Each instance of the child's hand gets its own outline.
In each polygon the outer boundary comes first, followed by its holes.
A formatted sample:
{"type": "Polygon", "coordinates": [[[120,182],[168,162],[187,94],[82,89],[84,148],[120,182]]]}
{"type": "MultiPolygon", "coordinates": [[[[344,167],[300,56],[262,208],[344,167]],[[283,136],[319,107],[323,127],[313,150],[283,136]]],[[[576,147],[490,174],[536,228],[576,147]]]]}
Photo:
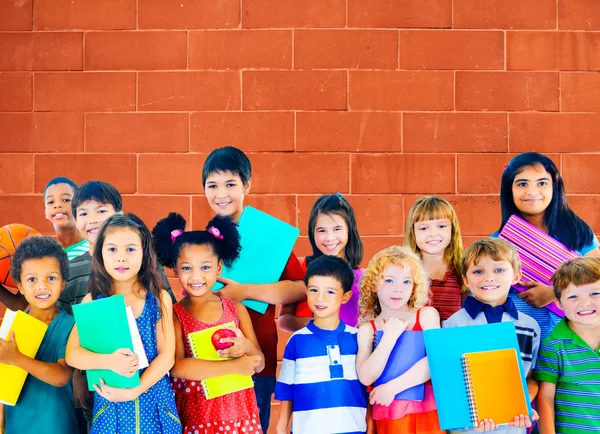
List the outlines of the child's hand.
{"type": "Polygon", "coordinates": [[[408,325],[408,322],[403,321],[397,318],[392,317],[385,322],[382,328],[384,337],[387,336],[393,338],[397,340],[401,334],[405,331],[408,325]]]}
{"type": "Polygon", "coordinates": [[[489,419],[485,419],[480,421],[479,425],[476,429],[477,432],[482,432],[495,430],[496,426],[493,420],[489,419]]]}
{"type": "Polygon", "coordinates": [[[14,364],[17,358],[20,354],[17,345],[14,331],[13,330],[7,340],[1,339],[0,337],[0,362],[6,364],[10,365],[14,364]]]}
{"type": "MultiPolygon", "coordinates": [[[[514,421],[509,424],[511,427],[520,428],[527,428],[531,427],[532,424],[530,419],[528,415],[522,415],[522,414],[518,416],[515,416],[514,421]]],[[[538,413],[535,413],[534,415],[534,416],[538,413]]],[[[533,419],[536,420],[538,419],[533,419]]]]}
{"type": "Polygon", "coordinates": [[[230,298],[236,301],[241,302],[247,298],[245,285],[240,284],[230,279],[218,276],[217,281],[225,285],[222,289],[216,292],[221,296],[230,298]]]}
{"type": "Polygon", "coordinates": [[[288,432],[287,428],[288,424],[288,421],[279,419],[277,422],[276,427],[276,434],[287,434],[288,432]]]}
{"type": "Polygon", "coordinates": [[[234,360],[234,373],[240,375],[247,376],[251,376],[255,374],[255,368],[260,365],[261,360],[261,356],[245,356],[245,355],[234,360]]]}
{"type": "Polygon", "coordinates": [[[217,351],[220,357],[229,358],[237,358],[242,356],[250,351],[250,341],[245,338],[243,334],[239,328],[229,326],[225,328],[233,331],[237,336],[233,338],[223,338],[219,341],[223,343],[229,342],[233,342],[234,345],[226,349],[217,351]]]}
{"type": "Polygon", "coordinates": [[[122,348],[117,350],[111,354],[111,365],[110,369],[120,375],[127,377],[132,377],[139,368],[139,357],[130,350],[126,348],[122,348]]]}
{"type": "Polygon", "coordinates": [[[536,282],[522,282],[521,280],[520,285],[528,287],[529,289],[518,294],[518,297],[522,299],[531,306],[538,308],[542,308],[555,300],[555,295],[553,287],[536,282]]]}
{"type": "Polygon", "coordinates": [[[382,405],[387,407],[392,403],[396,394],[392,387],[390,387],[390,383],[386,383],[376,387],[371,391],[370,396],[370,405],[377,404],[382,405]]]}
{"type": "Polygon", "coordinates": [[[106,385],[103,379],[100,379],[100,387],[94,384],[94,388],[99,395],[111,402],[122,402],[131,401],[137,398],[139,394],[136,388],[125,388],[123,389],[111,387],[106,385]]]}

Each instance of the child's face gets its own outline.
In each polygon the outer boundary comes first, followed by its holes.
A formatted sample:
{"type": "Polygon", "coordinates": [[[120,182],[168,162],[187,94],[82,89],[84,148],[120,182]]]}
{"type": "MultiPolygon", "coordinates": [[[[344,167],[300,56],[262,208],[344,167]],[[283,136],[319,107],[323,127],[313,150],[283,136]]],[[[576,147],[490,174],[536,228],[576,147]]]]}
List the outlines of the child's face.
{"type": "Polygon", "coordinates": [[[513,199],[516,207],[523,215],[532,216],[543,214],[546,209],[549,205],[553,196],[553,188],[551,175],[540,165],[531,166],[525,167],[523,171],[516,175],[513,181],[512,187],[513,199]]]}
{"type": "Polygon", "coordinates": [[[222,266],[211,246],[207,245],[188,245],[183,247],[178,258],[175,273],[179,280],[182,288],[190,295],[198,297],[210,292],[222,270],[222,266]]]}
{"type": "Polygon", "coordinates": [[[75,227],[75,222],[73,218],[71,207],[71,203],[74,193],[73,189],[70,185],[63,183],[55,184],[47,188],[45,196],[45,217],[56,227],[75,227]]]}
{"type": "Polygon", "coordinates": [[[341,305],[347,302],[352,295],[351,291],[344,293],[341,283],[333,277],[325,276],[314,276],[309,279],[307,287],[307,302],[316,319],[317,318],[322,319],[334,317],[339,317],[339,312],[341,305]]]}
{"type": "Polygon", "coordinates": [[[314,236],[316,247],[325,255],[336,256],[345,260],[345,250],[348,240],[348,227],[343,217],[337,214],[318,214],[315,224],[314,236]]]}
{"type": "Polygon", "coordinates": [[[449,245],[451,241],[452,231],[452,225],[450,220],[445,218],[445,219],[428,220],[418,222],[413,225],[413,232],[414,230],[416,244],[421,252],[431,255],[437,255],[442,254],[449,245]]]}
{"type": "Polygon", "coordinates": [[[463,276],[465,284],[471,291],[474,297],[484,303],[494,307],[503,304],[506,300],[511,286],[519,282],[521,275],[516,275],[510,262],[506,261],[497,261],[488,256],[484,256],[479,259],[477,265],[470,264],[465,276],[463,276]]]}
{"type": "Polygon", "coordinates": [[[94,200],[90,200],[80,204],[77,208],[76,213],[76,226],[82,236],[92,244],[94,244],[97,238],[97,234],[104,221],[116,213],[114,207],[110,204],[101,203],[94,200]]]}
{"type": "Polygon", "coordinates": [[[102,255],[106,271],[116,282],[124,282],[137,281],[137,277],[141,267],[143,258],[142,241],[137,230],[121,227],[107,231],[102,249],[102,255]]]}
{"type": "Polygon", "coordinates": [[[390,263],[383,272],[383,282],[377,287],[377,295],[381,306],[393,311],[399,310],[405,307],[409,301],[413,292],[414,284],[412,267],[408,266],[401,267],[390,263]]]}
{"type": "Polygon", "coordinates": [[[585,326],[600,325],[600,280],[594,283],[578,286],[571,283],[561,292],[560,302],[563,308],[565,315],[571,322],[585,326]]]}
{"type": "Polygon", "coordinates": [[[22,263],[21,276],[21,282],[19,285],[19,290],[31,306],[41,310],[52,308],[56,303],[65,284],[61,273],[59,261],[54,257],[45,257],[43,258],[26,260],[22,263]]]}
{"type": "Polygon", "coordinates": [[[250,182],[245,186],[239,175],[234,174],[228,170],[224,172],[217,172],[213,173],[208,176],[204,187],[206,196],[210,206],[216,214],[223,216],[231,216],[237,221],[241,215],[243,208],[243,203],[245,195],[249,193],[250,187],[250,182]]]}

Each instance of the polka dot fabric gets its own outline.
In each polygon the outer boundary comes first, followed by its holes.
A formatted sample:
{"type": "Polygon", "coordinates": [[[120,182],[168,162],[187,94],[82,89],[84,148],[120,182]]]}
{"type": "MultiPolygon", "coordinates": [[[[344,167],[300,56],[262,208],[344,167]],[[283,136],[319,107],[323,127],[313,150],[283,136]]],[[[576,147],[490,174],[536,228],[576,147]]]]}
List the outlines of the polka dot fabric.
{"type": "MultiPolygon", "coordinates": [[[[135,400],[121,403],[113,403],[95,394],[91,434],[181,434],[182,429],[179,417],[177,413],[173,392],[170,386],[168,376],[166,375],[154,385],[135,400]]],[[[152,293],[147,292],[143,312],[136,320],[147,357],[150,363],[157,357],[158,353],[156,342],[156,326],[161,317],[160,308],[156,298],[152,293]]],[[[143,369],[139,375],[143,374],[143,369]]]]}
{"type": "MultiPolygon", "coordinates": [[[[184,429],[184,434],[262,434],[254,389],[247,389],[209,400],[205,398],[200,382],[173,378],[172,385],[175,392],[175,398],[184,429]]],[[[183,331],[186,357],[193,357],[187,338],[189,333],[201,330],[232,321],[239,327],[239,323],[234,302],[227,298],[222,298],[223,314],[220,320],[211,324],[204,323],[195,319],[181,305],[174,305],[173,307],[183,331]]]]}

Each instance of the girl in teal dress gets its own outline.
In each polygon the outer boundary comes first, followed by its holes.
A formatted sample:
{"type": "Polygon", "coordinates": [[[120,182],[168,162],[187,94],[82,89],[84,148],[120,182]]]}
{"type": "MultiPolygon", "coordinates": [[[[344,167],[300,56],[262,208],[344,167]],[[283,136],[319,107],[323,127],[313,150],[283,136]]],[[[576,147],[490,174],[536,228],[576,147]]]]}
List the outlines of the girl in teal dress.
{"type": "MultiPolygon", "coordinates": [[[[140,386],[129,389],[119,389],[108,386],[101,381],[101,386],[95,386],[95,393],[91,434],[180,434],[182,430],[175,404],[174,397],[167,374],[174,363],[175,339],[173,325],[172,302],[167,292],[162,289],[163,281],[158,270],[150,233],[144,223],[134,214],[116,214],[105,221],[99,232],[93,255],[93,268],[89,285],[91,292],[83,299],[83,303],[117,294],[123,294],[127,305],[132,308],[149,363],[147,368],[140,370],[140,386]]],[[[81,347],[76,324],[67,344],[67,363],[79,369],[110,369],[122,375],[131,376],[139,369],[138,357],[127,349],[118,350],[109,355],[95,354],[81,347]]]]}

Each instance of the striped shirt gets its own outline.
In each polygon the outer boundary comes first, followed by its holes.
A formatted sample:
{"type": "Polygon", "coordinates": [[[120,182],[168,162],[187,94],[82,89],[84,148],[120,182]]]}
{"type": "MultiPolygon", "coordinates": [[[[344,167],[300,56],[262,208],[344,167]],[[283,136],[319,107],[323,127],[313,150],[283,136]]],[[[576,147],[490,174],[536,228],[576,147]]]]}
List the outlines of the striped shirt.
{"type": "Polygon", "coordinates": [[[440,316],[440,320],[444,321],[459,310],[461,309],[462,297],[462,287],[461,282],[454,268],[450,269],[452,270],[447,271],[442,279],[430,279],[430,289],[432,295],[430,305],[434,307],[438,312],[440,316]]]}
{"type": "Polygon", "coordinates": [[[82,240],[81,242],[71,245],[64,249],[67,254],[68,260],[71,260],[88,252],[90,247],[88,240],[82,240]]]}
{"type": "Polygon", "coordinates": [[[292,430],[293,434],[353,434],[366,432],[366,393],[358,378],[355,365],[358,348],[357,337],[357,329],[346,325],[342,321],[336,330],[324,330],[316,327],[312,320],[307,326],[293,334],[285,348],[280,374],[275,389],[275,399],[281,401],[293,401],[292,406],[293,415],[292,430]]]}
{"type": "Polygon", "coordinates": [[[594,350],[568,326],[567,320],[563,319],[543,342],[540,351],[535,373],[536,380],[551,383],[556,385],[555,403],[554,404],[556,433],[569,434],[579,434],[595,432],[600,432],[600,350],[594,350]]]}

